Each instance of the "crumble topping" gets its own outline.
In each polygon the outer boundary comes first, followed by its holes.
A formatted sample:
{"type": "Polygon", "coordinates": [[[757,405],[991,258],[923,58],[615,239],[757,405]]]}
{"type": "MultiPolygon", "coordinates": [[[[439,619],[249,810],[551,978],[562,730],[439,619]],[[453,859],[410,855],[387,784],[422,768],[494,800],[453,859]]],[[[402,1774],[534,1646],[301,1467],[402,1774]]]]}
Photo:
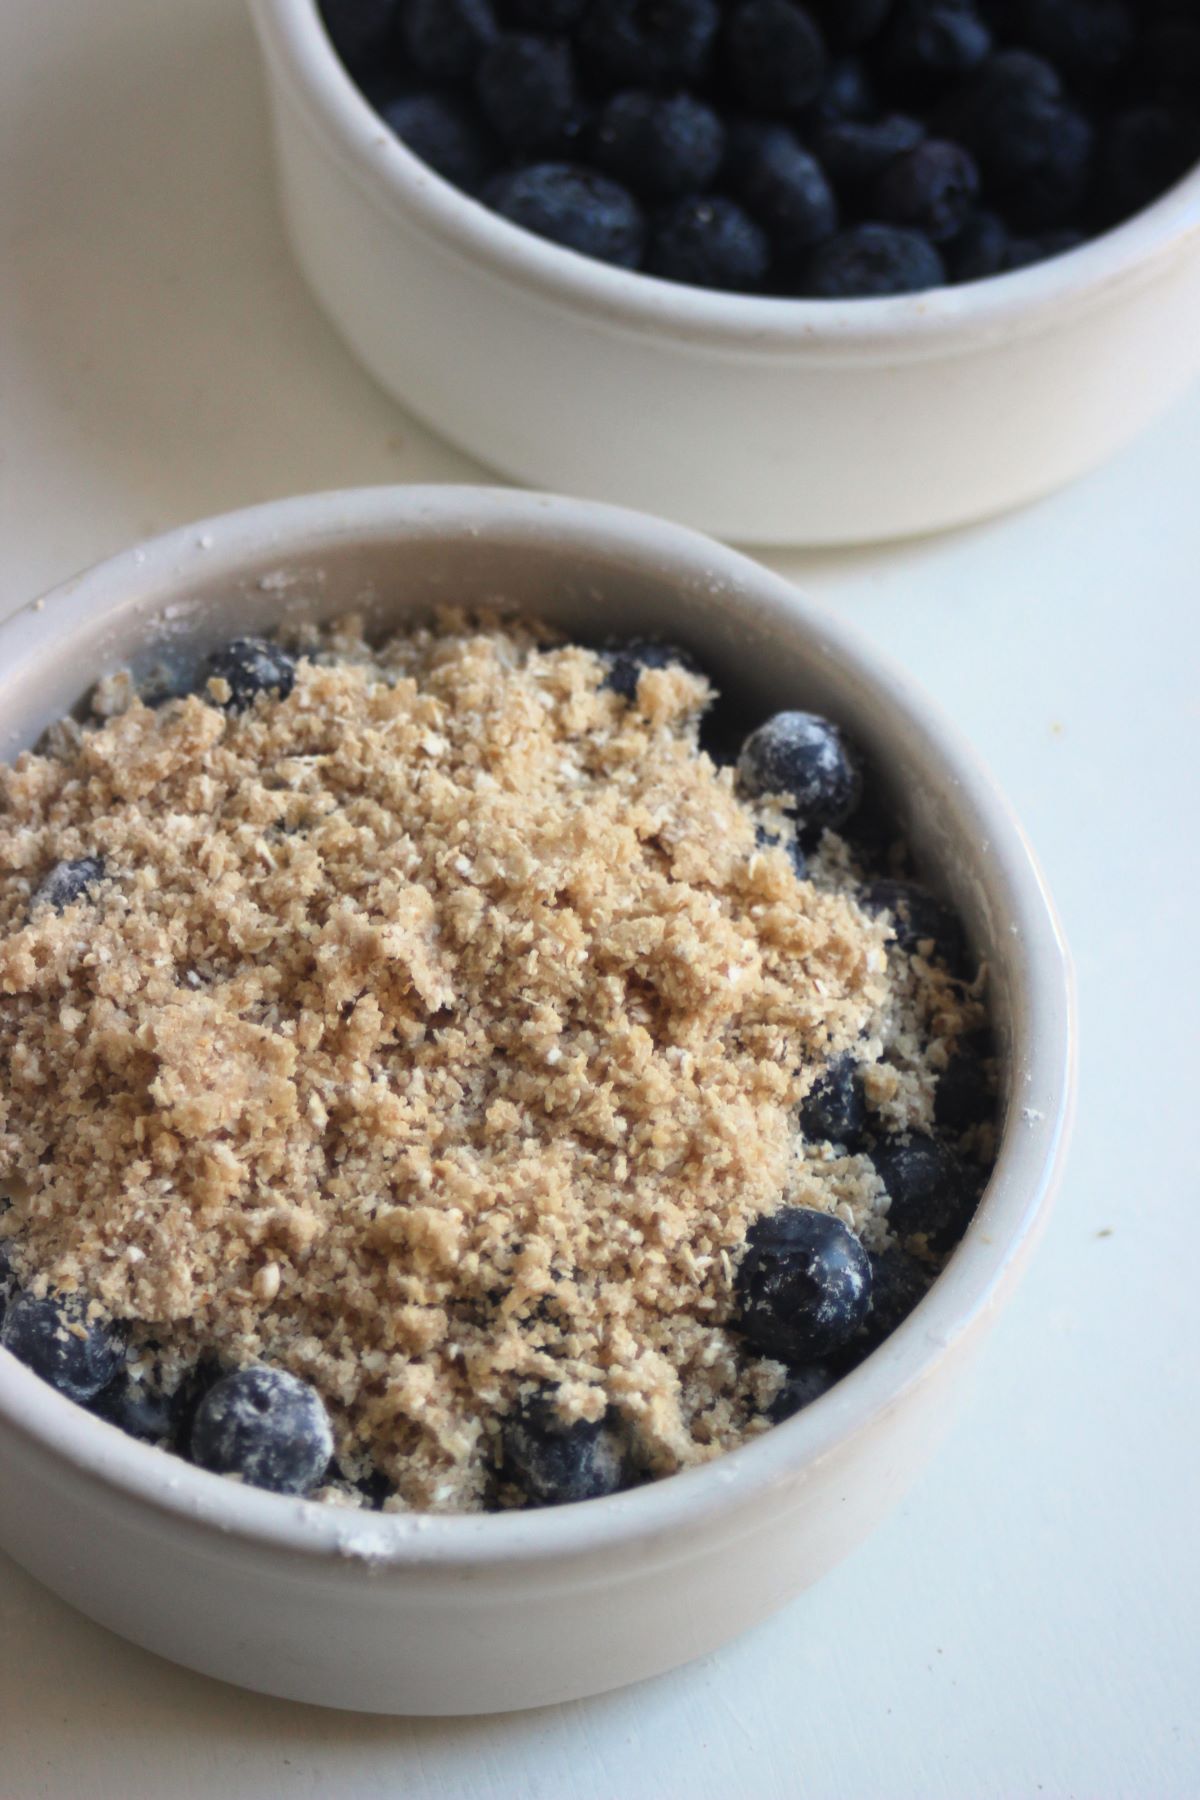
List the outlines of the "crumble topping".
{"type": "Polygon", "coordinates": [[[292,693],[227,712],[225,684],[150,709],[120,680],[104,681],[88,723],[66,722],[0,774],[0,1175],[12,1204],[0,1221],[18,1275],[35,1291],[80,1291],[176,1384],[200,1362],[270,1363],[314,1383],[329,1407],[346,1484],[378,1470],[396,1486],[391,1506],[460,1511],[486,1504],[500,1419],[531,1389],[551,1383],[564,1420],[618,1415],[643,1471],[657,1476],[712,1458],[759,1430],[784,1373],[728,1332],[736,1260],[753,1220],[790,1201],[836,1213],[872,1246],[887,1244],[887,1197],[869,1159],[802,1140],[794,1110],[830,1058],[853,1048],[872,1104],[894,1127],[927,1127],[936,1077],[957,1037],[983,1025],[983,1004],[939,967],[891,948],[888,924],[859,910],[853,856],[832,836],[802,882],[783,846],[757,849],[756,826],[787,838],[778,805],[744,800],[696,742],[708,684],[679,666],[644,670],[632,705],[606,687],[604,658],[523,623],[447,614],[372,651],[355,619],[305,639],[292,693]],[[62,911],[32,901],[48,866],[84,856],[103,860],[104,878],[62,911]]]}

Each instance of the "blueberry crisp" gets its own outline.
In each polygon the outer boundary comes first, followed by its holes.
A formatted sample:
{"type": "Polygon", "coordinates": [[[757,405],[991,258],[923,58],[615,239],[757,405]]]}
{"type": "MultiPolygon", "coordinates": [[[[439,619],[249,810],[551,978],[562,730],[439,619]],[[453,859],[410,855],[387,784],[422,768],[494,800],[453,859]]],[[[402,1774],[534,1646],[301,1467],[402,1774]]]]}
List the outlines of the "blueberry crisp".
{"type": "Polygon", "coordinates": [[[327,33],[349,72],[394,134],[437,173],[515,224],[590,257],[673,281],[715,289],[835,300],[881,297],[992,277],[1061,254],[1155,201],[1200,157],[1200,12],[1193,0],[320,0],[327,33]]]}
{"type": "Polygon", "coordinates": [[[256,1486],[347,1506],[462,1512],[587,1500],[710,1461],[811,1403],[878,1346],[920,1301],[969,1221],[995,1156],[995,1072],[981,970],[952,911],[914,880],[857,750],[835,723],[795,709],[761,722],[729,757],[717,692],[693,655],[651,640],[587,649],[524,621],[448,613],[372,647],[357,620],[219,648],[186,693],[140,692],[129,675],[101,681],[84,719],[65,719],[0,775],[0,1345],[55,1388],[132,1435],[256,1486]]]}

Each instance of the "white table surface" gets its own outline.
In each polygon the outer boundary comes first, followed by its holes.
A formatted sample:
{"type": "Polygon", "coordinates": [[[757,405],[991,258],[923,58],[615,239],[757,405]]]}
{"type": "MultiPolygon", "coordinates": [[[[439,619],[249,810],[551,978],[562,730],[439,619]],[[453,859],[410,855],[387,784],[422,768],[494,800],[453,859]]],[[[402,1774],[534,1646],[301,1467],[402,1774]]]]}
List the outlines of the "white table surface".
{"type": "MultiPolygon", "coordinates": [[[[1059,1208],[1027,1284],[993,1338],[971,1412],[912,1497],[853,1559],[772,1622],[702,1663],[631,1691],[523,1716],[429,1723],[332,1714],[246,1695],[169,1666],[83,1621],[0,1556],[0,1795],[25,1796],[411,1796],[415,1800],[886,1796],[890,1800],[1200,1796],[1200,1405],[1197,1111],[1197,697],[1200,660],[1200,391],[1118,462],[1066,493],[1004,521],[905,547],[770,560],[853,618],[914,669],[988,756],[1040,849],[1078,961],[1083,1081],[1076,1139],[1059,1208]]],[[[0,610],[135,538],[200,515],[281,494],[358,483],[478,477],[479,472],[376,393],[318,315],[290,264],[273,205],[262,102],[249,29],[238,0],[11,0],[0,12],[0,610]]]]}

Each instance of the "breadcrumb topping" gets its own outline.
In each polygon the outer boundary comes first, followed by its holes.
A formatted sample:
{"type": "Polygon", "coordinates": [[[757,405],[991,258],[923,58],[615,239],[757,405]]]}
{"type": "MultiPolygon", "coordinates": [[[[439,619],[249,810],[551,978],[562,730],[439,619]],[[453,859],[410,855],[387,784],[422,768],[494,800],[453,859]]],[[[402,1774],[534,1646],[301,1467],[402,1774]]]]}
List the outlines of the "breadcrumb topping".
{"type": "Polygon", "coordinates": [[[802,1140],[795,1109],[830,1057],[854,1049],[873,1105],[896,1127],[928,1125],[934,1080],[956,1035],[983,1023],[983,1006],[936,968],[889,948],[889,926],[859,910],[850,852],[829,837],[809,880],[798,880],[786,848],[756,849],[756,825],[781,829],[778,806],[738,799],[731,774],[696,748],[707,683],[678,667],[643,672],[633,704],[604,687],[604,659],[524,624],[450,614],[370,650],[355,619],[305,641],[293,692],[227,712],[222,684],[152,709],[111,679],[86,725],[65,724],[0,774],[0,1174],[12,1204],[0,1222],[20,1277],[36,1290],[80,1291],[156,1356],[170,1383],[202,1361],[268,1362],[313,1382],[328,1404],[346,1482],[380,1470],[396,1487],[395,1507],[461,1511],[488,1503],[500,1419],[531,1389],[552,1383],[564,1419],[619,1417],[638,1467],[657,1476],[712,1458],[760,1429],[783,1370],[749,1353],[730,1329],[733,1272],[749,1225],[789,1200],[836,1212],[873,1246],[887,1243],[886,1198],[870,1160],[802,1140]],[[50,866],[82,856],[103,859],[104,879],[62,910],[30,902],[50,866]]]}

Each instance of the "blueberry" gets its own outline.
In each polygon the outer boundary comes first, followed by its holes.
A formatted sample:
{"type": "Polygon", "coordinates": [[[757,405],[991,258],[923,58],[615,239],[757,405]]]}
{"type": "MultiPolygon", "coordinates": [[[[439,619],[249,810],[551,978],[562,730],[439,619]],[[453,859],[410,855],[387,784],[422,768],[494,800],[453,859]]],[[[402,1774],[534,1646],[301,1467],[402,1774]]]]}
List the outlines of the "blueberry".
{"type": "Polygon", "coordinates": [[[957,235],[968,218],[980,188],[979,170],[971,155],[957,144],[937,139],[927,139],[910,152],[896,159],[885,169],[876,186],[872,211],[883,220],[922,231],[934,243],[941,243],[957,235]]]}
{"type": "Polygon", "coordinates": [[[1046,131],[1041,159],[1019,182],[1001,196],[1010,224],[1020,230],[1036,230],[1057,226],[1078,215],[1085,204],[1092,178],[1096,135],[1088,120],[1072,107],[1058,107],[1046,131]]]}
{"type": "Polygon", "coordinates": [[[893,924],[900,949],[911,954],[932,942],[934,956],[942,956],[952,968],[960,965],[965,955],[965,941],[961,923],[953,910],[926,889],[916,884],[883,877],[869,884],[859,895],[863,909],[874,916],[887,912],[893,924]]]}
{"type": "Polygon", "coordinates": [[[808,867],[806,854],[800,842],[795,838],[785,841],[776,834],[767,830],[763,825],[757,825],[755,836],[756,849],[760,851],[777,848],[783,849],[788,856],[798,880],[805,880],[808,876],[808,867]]]}
{"type": "Polygon", "coordinates": [[[304,1495],[320,1484],[332,1456],[333,1444],[328,1418],[320,1397],[309,1384],[283,1371],[258,1365],[244,1367],[221,1378],[205,1395],[197,1408],[191,1432],[191,1455],[197,1464],[216,1473],[239,1476],[249,1485],[284,1494],[304,1495]]]}
{"type": "Polygon", "coordinates": [[[848,55],[837,58],[830,64],[820,93],[806,115],[806,123],[821,124],[844,119],[867,119],[877,112],[874,86],[865,63],[857,56],[848,55]]]}
{"type": "Polygon", "coordinates": [[[55,912],[61,913],[69,906],[86,897],[91,889],[105,879],[106,867],[103,858],[89,856],[60,862],[53,866],[42,879],[32,895],[30,904],[31,910],[44,905],[52,907],[55,912]]]}
{"type": "Polygon", "coordinates": [[[856,48],[864,45],[880,31],[892,9],[895,0],[814,0],[814,8],[829,42],[839,47],[856,48]]]}
{"type": "Polygon", "coordinates": [[[1191,23],[1168,20],[1150,27],[1141,42],[1129,76],[1130,96],[1140,102],[1186,109],[1200,93],[1200,9],[1198,5],[1191,23]]]}
{"type": "Polygon", "coordinates": [[[484,192],[489,205],[513,223],[579,253],[626,268],[636,268],[642,260],[646,226],[641,212],[629,192],[607,177],[589,169],[561,163],[539,163],[495,179],[484,192]]]}
{"type": "Polygon", "coordinates": [[[653,640],[636,638],[613,647],[605,653],[609,659],[609,669],[602,684],[631,702],[636,698],[640,677],[643,670],[681,666],[690,673],[702,674],[701,666],[691,652],[679,646],[653,640]]]}
{"type": "Polygon", "coordinates": [[[84,1405],[112,1380],[122,1363],[123,1351],[113,1332],[100,1323],[88,1320],[86,1303],[76,1296],[54,1295],[40,1298],[23,1291],[9,1302],[0,1331],[0,1347],[5,1348],[62,1395],[84,1405]]]}
{"type": "Polygon", "coordinates": [[[1000,52],[989,59],[971,82],[965,83],[941,117],[948,134],[960,138],[976,155],[986,181],[996,190],[1014,188],[1041,168],[1057,133],[1064,104],[1060,80],[1051,65],[1033,53],[1017,50],[1000,52]]]}
{"type": "Polygon", "coordinates": [[[954,238],[942,247],[949,275],[954,282],[967,282],[987,278],[1003,272],[1010,266],[1008,261],[1010,241],[1008,229],[1001,218],[993,212],[982,210],[973,214],[954,238]]]}
{"type": "Polygon", "coordinates": [[[822,34],[809,12],[792,0],[739,0],[730,11],[725,32],[725,58],[732,87],[738,98],[751,109],[769,113],[797,113],[817,98],[826,72],[826,52],[822,34]]]}
{"type": "Polygon", "coordinates": [[[796,263],[809,248],[834,233],[838,222],[837,201],[823,168],[786,125],[743,126],[731,148],[730,186],[737,199],[768,234],[777,263],[796,263]]]}
{"type": "Polygon", "coordinates": [[[662,201],[709,187],[722,164],[725,148],[725,127],[712,108],[687,93],[664,97],[646,90],[625,89],[612,97],[601,114],[594,141],[595,164],[647,199],[662,201]]]}
{"type": "Polygon", "coordinates": [[[860,1340],[856,1341],[856,1348],[860,1346],[864,1355],[884,1341],[911,1312],[924,1297],[932,1283],[933,1273],[927,1266],[897,1247],[879,1253],[868,1253],[872,1273],[871,1304],[860,1340]]]}
{"type": "Polygon", "coordinates": [[[836,724],[809,712],[785,711],[772,716],[748,736],[737,766],[740,791],[751,797],[767,794],[785,794],[799,823],[808,830],[840,826],[853,812],[861,799],[862,783],[859,761],[836,724]]]}
{"type": "Polygon", "coordinates": [[[211,654],[206,665],[206,679],[217,678],[223,680],[231,691],[225,704],[227,709],[236,710],[249,706],[260,693],[273,693],[281,700],[291,693],[295,683],[295,664],[291,657],[277,646],[258,637],[237,638],[211,654]]]}
{"type": "Polygon", "coordinates": [[[581,1420],[566,1425],[559,1417],[550,1395],[544,1392],[524,1401],[502,1422],[502,1448],[504,1472],[534,1506],[560,1505],[603,1497],[619,1490],[624,1475],[620,1439],[604,1420],[593,1423],[581,1420]]]}
{"type": "Polygon", "coordinates": [[[520,33],[503,33],[485,50],[475,73],[475,88],[484,116],[506,144],[517,151],[534,151],[555,143],[570,117],[576,104],[574,69],[569,44],[563,39],[520,33]]]}
{"type": "Polygon", "coordinates": [[[508,0],[508,10],[515,21],[529,29],[548,32],[562,30],[569,30],[578,24],[589,4],[589,0],[508,0]]]}
{"type": "Polygon", "coordinates": [[[369,1473],[354,1484],[362,1495],[368,1510],[381,1511],[385,1502],[396,1493],[395,1484],[379,1470],[373,1468],[369,1473]]]}
{"type": "Polygon", "coordinates": [[[404,47],[419,73],[433,80],[462,80],[471,76],[484,50],[497,34],[497,26],[490,0],[403,0],[400,25],[404,47]]]}
{"type": "Polygon", "coordinates": [[[720,20],[718,0],[592,0],[580,24],[577,41],[581,59],[586,59],[588,74],[612,87],[633,85],[674,86],[693,82],[705,72],[720,20]]]}
{"type": "Polygon", "coordinates": [[[721,195],[685,197],[656,221],[647,257],[647,270],[663,279],[693,286],[734,291],[753,291],[762,285],[770,265],[770,248],[764,232],[739,205],[721,195]]]}
{"type": "Polygon", "coordinates": [[[1065,253],[1077,247],[1085,241],[1083,232],[1072,228],[1059,228],[1024,236],[1014,236],[1010,239],[1006,267],[1010,271],[1021,269],[1065,253]]]}
{"type": "Polygon", "coordinates": [[[384,120],[411,151],[444,178],[469,193],[481,186],[494,168],[498,159],[493,141],[461,102],[451,97],[433,93],[406,95],[383,109],[384,120]]]}
{"type": "Polygon", "coordinates": [[[852,1148],[860,1138],[866,1123],[866,1106],[859,1066],[852,1054],[846,1053],[833,1060],[813,1085],[800,1108],[800,1123],[806,1137],[812,1141],[828,1141],[852,1148]]]}
{"type": "Polygon", "coordinates": [[[851,199],[860,198],[896,158],[911,151],[920,144],[925,134],[921,122],[902,114],[889,114],[874,120],[841,120],[819,127],[814,135],[813,148],[839,193],[851,199]]]}
{"type": "Polygon", "coordinates": [[[971,1209],[972,1197],[961,1166],[945,1144],[924,1134],[912,1132],[906,1140],[894,1139],[876,1146],[871,1157],[891,1201],[888,1216],[889,1227],[901,1240],[923,1233],[932,1248],[946,1249],[961,1236],[971,1209]]]}
{"type": "Polygon", "coordinates": [[[1016,0],[1013,33],[1024,46],[1048,59],[1075,89],[1085,93],[1107,84],[1125,65],[1133,49],[1136,30],[1133,9],[1123,0],[1016,0]]]}
{"type": "Polygon", "coordinates": [[[760,1353],[794,1365],[819,1361],[849,1340],[863,1323],[870,1301],[870,1266],[861,1243],[843,1223],[831,1215],[800,1207],[787,1207],[752,1226],[735,1278],[736,1326],[760,1353]]]}
{"type": "Polygon", "coordinates": [[[12,1267],[11,1250],[6,1240],[0,1239],[0,1326],[2,1326],[7,1305],[16,1285],[12,1267]]]}
{"type": "Polygon", "coordinates": [[[191,691],[191,681],[189,675],[181,668],[160,663],[147,670],[138,683],[138,695],[143,705],[151,709],[158,709],[172,700],[183,697],[191,691]]]}
{"type": "Polygon", "coordinates": [[[991,50],[991,34],[972,0],[898,0],[877,53],[877,68],[882,80],[897,94],[924,100],[976,67],[991,50]]]}
{"type": "Polygon", "coordinates": [[[354,72],[369,72],[370,66],[386,53],[395,27],[398,8],[397,0],[321,0],[321,14],[327,32],[339,57],[354,72]]]}
{"type": "Polygon", "coordinates": [[[1105,129],[1100,152],[1100,170],[1096,190],[1108,222],[1117,224],[1157,199],[1186,171],[1200,153],[1200,140],[1196,120],[1164,107],[1143,106],[1118,114],[1105,129]]]}
{"type": "Polygon", "coordinates": [[[990,1080],[982,1058],[971,1049],[961,1049],[950,1058],[938,1081],[934,1102],[934,1121],[939,1128],[957,1133],[991,1117],[995,1110],[995,1101],[990,1080]]]}
{"type": "Polygon", "coordinates": [[[776,1424],[793,1416],[819,1398],[832,1387],[838,1378],[837,1372],[821,1363],[789,1371],[783,1385],[767,1410],[767,1416],[776,1424]]]}
{"type": "Polygon", "coordinates": [[[145,1442],[172,1445],[177,1444],[184,1405],[183,1392],[168,1394],[152,1380],[138,1378],[122,1372],[91,1401],[90,1410],[131,1437],[145,1442]]]}

